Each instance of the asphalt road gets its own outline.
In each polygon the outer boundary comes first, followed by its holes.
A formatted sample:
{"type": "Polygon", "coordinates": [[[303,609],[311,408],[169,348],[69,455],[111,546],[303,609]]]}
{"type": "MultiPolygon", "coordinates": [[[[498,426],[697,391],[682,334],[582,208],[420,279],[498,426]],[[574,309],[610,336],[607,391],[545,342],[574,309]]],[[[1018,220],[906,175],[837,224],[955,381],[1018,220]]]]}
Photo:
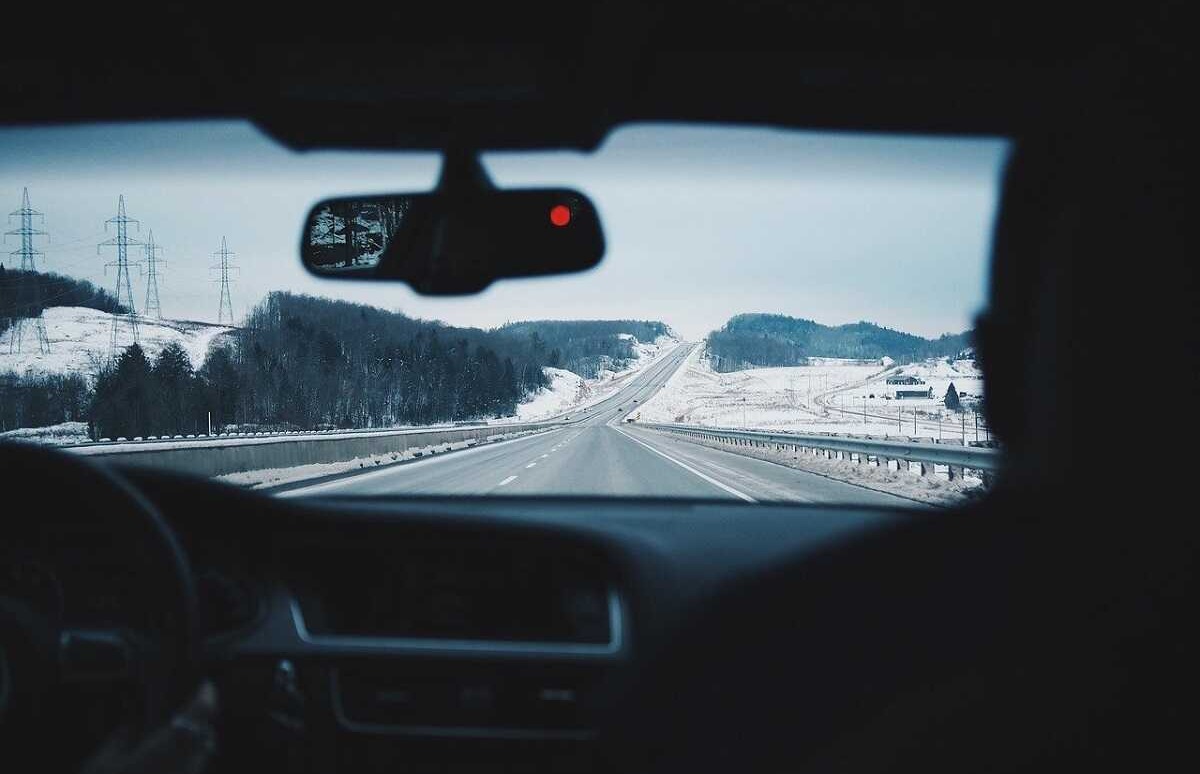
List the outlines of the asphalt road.
{"type": "Polygon", "coordinates": [[[409,494],[500,495],[572,495],[797,501],[912,506],[911,501],[780,465],[698,445],[623,422],[628,413],[651,397],[681,365],[693,346],[682,345],[633,378],[612,397],[592,407],[583,421],[550,432],[456,452],[284,492],[282,496],[318,494],[357,495],[409,494]]]}

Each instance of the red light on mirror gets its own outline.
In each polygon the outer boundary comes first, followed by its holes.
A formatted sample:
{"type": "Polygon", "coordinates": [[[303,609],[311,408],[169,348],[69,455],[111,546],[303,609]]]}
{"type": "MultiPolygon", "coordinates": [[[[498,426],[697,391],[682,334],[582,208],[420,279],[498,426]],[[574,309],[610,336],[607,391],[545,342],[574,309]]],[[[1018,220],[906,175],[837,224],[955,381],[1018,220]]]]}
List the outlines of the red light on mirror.
{"type": "Polygon", "coordinates": [[[569,224],[571,217],[571,210],[565,205],[560,204],[552,207],[549,214],[551,223],[555,226],[559,227],[563,227],[569,224]]]}

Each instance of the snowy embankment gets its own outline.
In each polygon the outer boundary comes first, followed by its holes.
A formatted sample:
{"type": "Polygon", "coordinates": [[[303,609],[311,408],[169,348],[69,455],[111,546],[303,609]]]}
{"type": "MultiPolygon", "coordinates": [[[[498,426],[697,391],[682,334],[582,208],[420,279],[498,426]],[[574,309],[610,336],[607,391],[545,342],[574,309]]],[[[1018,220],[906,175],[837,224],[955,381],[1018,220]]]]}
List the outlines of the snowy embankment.
{"type": "MultiPolygon", "coordinates": [[[[753,369],[723,374],[713,371],[701,348],[697,348],[661,391],[632,414],[633,420],[648,423],[675,423],[727,428],[823,434],[861,435],[902,440],[916,438],[976,441],[976,415],[970,406],[964,414],[947,411],[942,401],[949,383],[967,394],[965,405],[982,392],[982,380],[973,361],[932,360],[898,367],[891,363],[812,358],[808,366],[753,369]],[[933,399],[907,399],[883,398],[894,394],[894,387],[886,384],[888,376],[912,375],[925,381],[919,389],[933,389],[933,399]]],[[[760,458],[929,503],[946,504],[962,498],[983,483],[976,477],[948,481],[946,468],[937,465],[931,475],[920,476],[906,464],[893,462],[886,468],[768,448],[740,447],[704,442],[712,447],[760,458]]],[[[979,441],[988,437],[980,420],[979,441]]]]}
{"type": "MultiPolygon", "coordinates": [[[[974,401],[982,392],[982,378],[973,361],[934,360],[901,366],[881,362],[812,358],[808,366],[751,369],[723,374],[713,371],[701,348],[697,349],[660,392],[632,415],[642,422],[695,424],[715,427],[884,436],[975,439],[977,417],[973,411],[974,401]],[[898,375],[912,375],[925,381],[918,389],[932,389],[933,399],[893,399],[894,387],[886,384],[886,378],[898,375]],[[963,396],[966,414],[947,411],[942,400],[951,382],[963,396]]],[[[980,441],[988,434],[979,415],[980,441]]]]}
{"type": "Polygon", "coordinates": [[[37,442],[52,445],[69,445],[83,443],[89,441],[86,422],[65,422],[49,426],[29,428],[22,428],[0,433],[0,439],[37,442]]]}
{"type": "Polygon", "coordinates": [[[535,421],[593,405],[607,398],[627,383],[630,379],[680,344],[680,339],[661,335],[652,343],[641,342],[628,333],[620,337],[631,339],[636,356],[628,368],[618,371],[602,369],[594,379],[584,379],[570,371],[549,367],[543,369],[551,380],[551,385],[538,391],[517,407],[517,414],[508,421],[535,421]]]}
{"type": "MultiPolygon", "coordinates": [[[[50,346],[49,354],[42,354],[28,324],[22,343],[22,352],[10,354],[10,338],[14,332],[13,327],[0,334],[0,372],[47,374],[80,373],[92,379],[109,356],[113,316],[95,309],[80,307],[52,307],[45,310],[43,317],[50,346]]],[[[234,330],[230,327],[190,321],[161,320],[138,317],[139,343],[151,360],[169,343],[178,343],[186,350],[194,368],[200,368],[212,342],[234,330]]],[[[119,344],[126,347],[132,341],[126,322],[122,320],[118,329],[119,344]]]]}

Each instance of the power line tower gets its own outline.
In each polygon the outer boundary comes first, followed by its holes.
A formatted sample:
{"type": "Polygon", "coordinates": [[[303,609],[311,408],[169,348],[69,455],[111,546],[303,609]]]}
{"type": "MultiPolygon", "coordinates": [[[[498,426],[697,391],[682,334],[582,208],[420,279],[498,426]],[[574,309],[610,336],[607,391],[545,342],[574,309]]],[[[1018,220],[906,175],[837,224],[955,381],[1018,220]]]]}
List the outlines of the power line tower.
{"type": "Polygon", "coordinates": [[[218,318],[218,323],[234,324],[234,318],[229,287],[231,271],[239,271],[239,267],[232,265],[229,260],[234,253],[228,250],[226,239],[223,235],[221,249],[213,254],[220,261],[210,269],[219,271],[220,277],[212,281],[221,283],[218,318]]]}
{"type": "Polygon", "coordinates": [[[129,218],[126,213],[124,197],[120,194],[117,215],[105,221],[105,231],[111,223],[116,226],[116,236],[98,245],[98,255],[104,246],[117,247],[117,261],[105,264],[105,274],[109,267],[115,266],[117,270],[116,289],[116,302],[118,306],[125,305],[127,311],[123,316],[115,309],[112,315],[112,321],[110,343],[110,357],[115,359],[118,352],[120,322],[124,320],[131,333],[133,343],[138,343],[139,338],[136,311],[130,280],[130,266],[140,267],[140,263],[129,261],[128,248],[143,243],[128,237],[128,225],[132,222],[140,231],[140,223],[135,219],[129,218]]]}
{"type": "Polygon", "coordinates": [[[10,218],[19,217],[21,227],[5,232],[5,240],[9,234],[21,237],[21,247],[10,254],[20,257],[20,268],[22,278],[18,291],[24,302],[15,310],[16,314],[9,340],[9,354],[20,354],[27,322],[32,323],[41,354],[48,354],[50,350],[40,299],[40,286],[32,273],[36,271],[36,256],[45,254],[35,249],[33,239],[37,236],[48,236],[47,232],[33,228],[33,217],[38,216],[44,224],[44,214],[31,209],[27,186],[23,191],[21,208],[11,213],[10,218]]]}
{"type": "Polygon", "coordinates": [[[162,319],[162,313],[159,298],[157,279],[157,265],[166,262],[156,255],[164,249],[155,244],[152,228],[148,233],[148,237],[145,244],[146,262],[146,301],[144,307],[144,316],[162,319]]]}

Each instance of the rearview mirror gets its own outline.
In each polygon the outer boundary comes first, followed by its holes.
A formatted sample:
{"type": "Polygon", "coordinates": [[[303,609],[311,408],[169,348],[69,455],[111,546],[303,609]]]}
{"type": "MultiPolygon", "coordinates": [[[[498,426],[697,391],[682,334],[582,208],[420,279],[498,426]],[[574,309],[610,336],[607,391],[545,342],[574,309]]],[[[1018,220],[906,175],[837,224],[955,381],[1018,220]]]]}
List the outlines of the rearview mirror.
{"type": "Polygon", "coordinates": [[[402,280],[423,294],[459,294],[479,292],[497,279],[578,272],[596,266],[604,254],[604,241],[596,209],[584,194],[566,189],[497,190],[476,169],[466,184],[447,185],[447,172],[434,192],[331,199],[320,202],[310,211],[300,248],[306,268],[323,277],[402,280]]]}

